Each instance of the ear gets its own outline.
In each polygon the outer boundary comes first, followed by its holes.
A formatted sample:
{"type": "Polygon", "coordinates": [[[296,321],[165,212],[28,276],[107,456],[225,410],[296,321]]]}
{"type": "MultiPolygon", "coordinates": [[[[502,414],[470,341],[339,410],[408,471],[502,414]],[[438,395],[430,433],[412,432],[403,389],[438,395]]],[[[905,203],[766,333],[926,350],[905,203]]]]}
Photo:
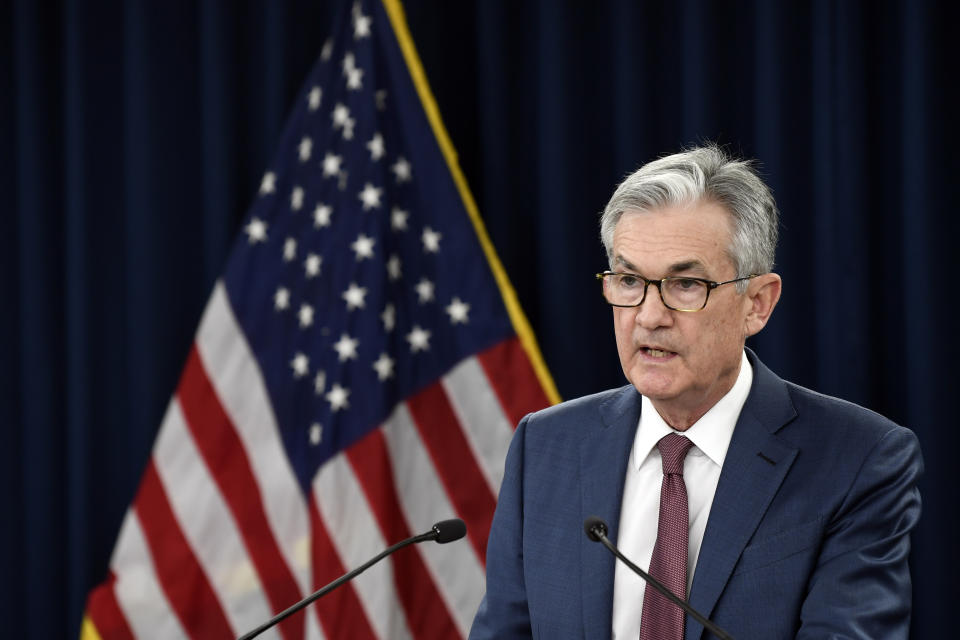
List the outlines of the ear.
{"type": "Polygon", "coordinates": [[[766,325],[780,297],[782,282],[780,276],[774,273],[768,273],[753,278],[750,282],[746,293],[748,301],[748,310],[745,320],[744,328],[747,336],[751,336],[760,332],[766,325]]]}

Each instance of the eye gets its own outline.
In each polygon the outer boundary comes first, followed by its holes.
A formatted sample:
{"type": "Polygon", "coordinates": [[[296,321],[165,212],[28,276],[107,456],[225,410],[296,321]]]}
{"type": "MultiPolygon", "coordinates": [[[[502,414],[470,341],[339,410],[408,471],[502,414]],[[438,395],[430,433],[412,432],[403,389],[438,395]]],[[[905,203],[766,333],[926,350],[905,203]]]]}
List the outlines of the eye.
{"type": "Polygon", "coordinates": [[[700,281],[688,278],[678,278],[673,281],[674,286],[680,291],[691,291],[704,286],[700,281]]]}
{"type": "Polygon", "coordinates": [[[619,278],[620,286],[623,288],[628,288],[641,287],[643,281],[638,277],[634,275],[630,274],[618,274],[619,278]]]}

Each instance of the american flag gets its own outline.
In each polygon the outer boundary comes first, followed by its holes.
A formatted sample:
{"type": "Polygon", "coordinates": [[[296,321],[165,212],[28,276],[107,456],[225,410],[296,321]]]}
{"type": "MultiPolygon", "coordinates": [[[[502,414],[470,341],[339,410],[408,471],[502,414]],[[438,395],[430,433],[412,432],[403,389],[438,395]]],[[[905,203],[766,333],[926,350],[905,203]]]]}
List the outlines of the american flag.
{"type": "Polygon", "coordinates": [[[240,635],[399,540],[428,529],[437,521],[459,515],[469,526],[465,543],[407,547],[266,634],[286,638],[464,638],[483,593],[486,541],[512,428],[524,414],[557,399],[528,327],[486,235],[427,86],[397,1],[363,1],[349,6],[307,80],[286,127],[275,160],[263,178],[225,270],[212,293],[135,498],[123,521],[106,580],[91,592],[81,632],[82,638],[230,638],[240,635]]]}

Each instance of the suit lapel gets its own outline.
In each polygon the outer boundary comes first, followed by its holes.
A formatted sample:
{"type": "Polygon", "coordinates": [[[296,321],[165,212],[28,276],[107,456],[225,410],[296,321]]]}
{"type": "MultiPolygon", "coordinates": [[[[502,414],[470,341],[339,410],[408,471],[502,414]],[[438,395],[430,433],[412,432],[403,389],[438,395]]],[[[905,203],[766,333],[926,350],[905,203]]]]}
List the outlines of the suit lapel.
{"type": "MultiPolygon", "coordinates": [[[[624,388],[599,407],[603,426],[599,432],[593,432],[580,443],[581,519],[596,515],[606,521],[609,527],[608,538],[616,542],[625,473],[640,414],[640,395],[630,386],[624,388]]],[[[615,559],[601,544],[591,541],[585,534],[581,536],[581,576],[584,630],[585,638],[606,639],[611,638],[611,624],[615,559]]]]}
{"type": "MultiPolygon", "coordinates": [[[[747,350],[754,372],[753,387],[736,426],[723,466],[700,551],[690,595],[690,604],[706,616],[710,616],[744,548],[761,521],[768,507],[797,455],[797,450],[782,442],[774,433],[796,415],[784,382],[763,365],[751,351],[747,350]]],[[[687,640],[699,639],[704,627],[688,616],[685,636],[687,640]]]]}

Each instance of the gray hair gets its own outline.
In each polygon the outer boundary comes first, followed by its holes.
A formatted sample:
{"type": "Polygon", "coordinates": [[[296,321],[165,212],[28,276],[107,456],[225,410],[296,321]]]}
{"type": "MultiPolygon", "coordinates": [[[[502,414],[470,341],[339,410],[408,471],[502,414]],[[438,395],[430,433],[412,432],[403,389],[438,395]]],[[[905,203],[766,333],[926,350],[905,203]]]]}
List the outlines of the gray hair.
{"type": "MultiPolygon", "coordinates": [[[[739,277],[770,272],[773,268],[778,232],[778,211],[771,192],[756,172],[753,162],[732,158],[717,146],[711,144],[661,158],[645,165],[627,177],[618,187],[603,211],[601,219],[601,238],[612,266],[614,229],[625,211],[652,211],[675,205],[692,204],[702,200],[716,202],[730,213],[733,223],[732,238],[728,253],[739,277]]],[[[746,281],[736,284],[740,292],[745,289],[746,281]]]]}

